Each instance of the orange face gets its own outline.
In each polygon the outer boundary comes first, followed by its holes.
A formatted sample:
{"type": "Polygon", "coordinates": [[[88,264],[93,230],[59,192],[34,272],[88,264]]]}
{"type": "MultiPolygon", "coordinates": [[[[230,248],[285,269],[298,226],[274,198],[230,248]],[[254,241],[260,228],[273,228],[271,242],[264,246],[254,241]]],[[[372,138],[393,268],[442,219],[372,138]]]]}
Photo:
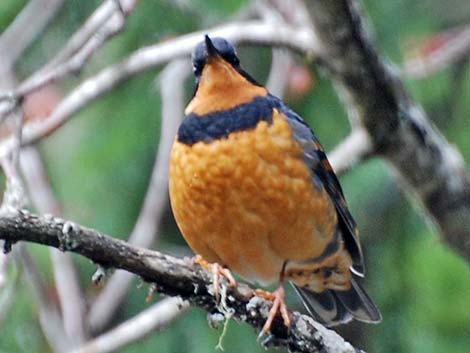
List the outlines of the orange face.
{"type": "Polygon", "coordinates": [[[186,108],[185,114],[195,113],[200,116],[213,112],[226,110],[247,102],[251,101],[254,97],[267,95],[267,90],[263,87],[254,85],[246,80],[234,67],[217,55],[208,59],[209,61],[205,66],[201,75],[198,89],[195,96],[186,108]]]}

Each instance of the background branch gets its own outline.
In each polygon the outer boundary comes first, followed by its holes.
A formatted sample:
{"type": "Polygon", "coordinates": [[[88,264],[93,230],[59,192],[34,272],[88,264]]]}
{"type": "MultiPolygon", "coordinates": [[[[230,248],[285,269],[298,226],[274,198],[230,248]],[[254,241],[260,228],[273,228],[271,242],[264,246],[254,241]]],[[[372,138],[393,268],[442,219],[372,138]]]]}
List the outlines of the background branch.
{"type": "Polygon", "coordinates": [[[470,25],[466,25],[458,28],[454,28],[443,33],[439,33],[424,41],[424,45],[432,46],[432,42],[440,39],[440,45],[429,53],[423,49],[424,53],[417,55],[406,60],[403,69],[403,74],[416,79],[421,79],[437,72],[464,58],[470,54],[470,25]]]}
{"type": "Polygon", "coordinates": [[[39,318],[41,326],[46,338],[54,353],[64,353],[68,351],[70,344],[68,337],[65,333],[60,313],[57,306],[49,299],[51,299],[48,294],[46,283],[36,263],[25,248],[25,244],[18,244],[20,245],[14,249],[18,252],[25,270],[25,274],[27,278],[33,294],[33,299],[36,300],[39,313],[39,318]]]}
{"type": "MultiPolygon", "coordinates": [[[[60,215],[60,208],[54,197],[38,150],[20,147],[39,142],[57,131],[77,113],[105,94],[142,73],[169,63],[162,73],[162,128],[159,148],[143,205],[128,242],[133,245],[150,248],[158,239],[167,207],[167,165],[169,149],[183,109],[183,84],[190,67],[187,58],[204,33],[225,37],[237,44],[268,45],[273,53],[267,86],[277,95],[283,95],[290,66],[294,65],[294,51],[309,60],[314,57],[331,78],[347,110],[352,132],[328,155],[336,172],[342,173],[369,157],[384,157],[411,194],[416,195],[450,244],[470,260],[470,182],[460,155],[428,120],[418,106],[412,102],[396,72],[378,53],[357,2],[353,0],[328,1],[324,0],[306,1],[260,0],[249,5],[249,15],[260,20],[247,22],[244,14],[236,22],[178,37],[166,37],[181,32],[181,28],[152,31],[150,39],[126,17],[137,4],[137,0],[107,0],[101,3],[58,53],[47,64],[17,86],[13,66],[34,38],[31,33],[40,33],[63,2],[56,0],[32,0],[0,38],[0,116],[17,116],[17,126],[21,126],[23,101],[52,81],[60,82],[60,87],[72,87],[70,93],[59,103],[48,117],[31,122],[26,113],[26,123],[22,130],[16,128],[16,137],[1,137],[0,154],[9,184],[4,199],[10,207],[0,220],[0,239],[30,240],[50,244],[55,283],[46,283],[24,246],[13,253],[17,260],[24,253],[24,267],[36,301],[42,329],[54,352],[75,350],[80,353],[97,353],[117,350],[164,326],[182,313],[179,299],[166,299],[105,333],[127,295],[139,296],[129,291],[135,273],[150,282],[156,281],[158,291],[181,295],[196,305],[231,316],[210,294],[210,277],[193,263],[131,246],[61,219],[14,212],[22,205],[21,197],[12,197],[11,181],[22,184],[15,162],[21,150],[23,159],[23,175],[38,213],[60,215]],[[122,268],[131,272],[116,271],[91,304],[88,316],[84,317],[84,297],[78,284],[70,254],[60,252],[52,247],[72,250],[87,256],[103,266],[122,268]],[[112,62],[97,73],[68,80],[75,74],[85,72],[89,59],[128,23],[132,45],[125,31],[119,39],[120,50],[110,45],[100,58],[112,62]],[[154,42],[156,34],[161,41],[135,50],[141,37],[146,44],[154,42]],[[116,59],[115,52],[127,53],[130,48],[135,51],[126,57],[116,59]],[[57,290],[59,305],[48,291],[51,287],[57,290]],[[87,343],[88,335],[102,333],[87,343]],[[21,221],[25,229],[13,229],[21,221]]],[[[282,322],[275,325],[275,334],[268,343],[289,348],[293,351],[351,352],[355,350],[337,335],[294,313],[294,329],[286,336],[282,322]]],[[[462,76],[466,73],[463,60],[468,50],[468,25],[448,41],[449,46],[425,63],[414,62],[402,72],[418,75],[430,73],[462,59],[462,76]]],[[[239,291],[228,292],[228,303],[236,318],[258,328],[263,321],[269,303],[259,300],[250,301],[243,296],[244,285],[239,291]]],[[[322,111],[328,115],[329,105],[336,104],[319,84],[322,111]]],[[[308,119],[310,106],[289,91],[300,113],[308,119]]],[[[7,256],[0,254],[0,279],[12,283],[6,272],[7,256]]],[[[132,183],[140,190],[133,195],[140,199],[144,178],[137,178],[135,170],[132,183]]],[[[86,132],[99,138],[100,122],[96,119],[86,132]]],[[[171,222],[163,222],[164,231],[173,237],[176,228],[171,222]]],[[[462,95],[454,94],[455,87],[448,90],[453,97],[452,106],[466,93],[462,84],[462,95]]],[[[149,112],[132,107],[132,119],[149,112]]],[[[75,125],[71,141],[85,132],[75,125]]],[[[262,77],[263,69],[255,62],[253,73],[262,77]]],[[[200,16],[198,7],[192,6],[187,12],[200,16]]],[[[321,127],[336,128],[335,123],[321,122],[321,127]]],[[[109,98],[125,97],[126,88],[109,98]]],[[[123,312],[136,307],[131,298],[123,312]]],[[[380,234],[385,238],[385,223],[380,223],[380,234]]],[[[201,27],[214,24],[204,17],[201,27]]],[[[140,94],[129,101],[143,102],[140,94]]],[[[93,107],[82,116],[96,114],[93,107]]],[[[130,146],[125,146],[127,152],[135,159],[130,146]]],[[[68,158],[65,151],[59,152],[60,158],[68,158]]],[[[355,344],[363,345],[359,338],[354,337],[355,344]]],[[[268,59],[260,54],[260,64],[268,59]]],[[[62,191],[68,187],[54,184],[62,191]]],[[[53,143],[45,147],[61,148],[53,143]]],[[[123,150],[110,148],[107,153],[123,150]]],[[[319,74],[318,84],[325,81],[319,74]]],[[[138,153],[152,145],[148,143],[138,153]]]]}
{"type": "MultiPolygon", "coordinates": [[[[61,252],[56,249],[51,248],[50,253],[56,286],[62,314],[64,329],[70,341],[72,346],[77,346],[85,341],[86,337],[86,331],[84,323],[84,313],[85,309],[84,296],[80,287],[75,267],[70,254],[61,252]]],[[[35,147],[31,146],[23,149],[21,156],[21,167],[27,190],[33,205],[42,214],[52,214],[58,216],[61,214],[61,209],[52,191],[41,155],[35,147]]]]}
{"type": "Polygon", "coordinates": [[[20,100],[28,94],[62,78],[73,73],[77,72],[85,66],[95,52],[100,48],[112,37],[121,31],[124,27],[125,23],[125,19],[137,4],[137,1],[126,1],[125,12],[121,12],[116,4],[120,0],[108,0],[91,16],[90,21],[86,23],[66,45],[62,51],[41,69],[15,89],[13,93],[8,93],[4,98],[20,100]],[[107,10],[109,6],[114,6],[114,12],[101,27],[96,28],[96,33],[92,33],[90,29],[95,29],[95,14],[101,15],[102,10],[107,10]],[[70,55],[69,59],[66,55],[70,55]]]}
{"type": "Polygon", "coordinates": [[[374,152],[389,161],[407,187],[422,203],[425,209],[438,226],[444,239],[455,250],[470,261],[470,181],[460,154],[428,121],[424,113],[410,98],[395,70],[378,54],[367,30],[357,0],[344,0],[336,1],[320,0],[306,2],[313,20],[314,28],[324,47],[324,53],[319,63],[326,69],[344,101],[353,125],[360,124],[366,129],[370,136],[374,152]]]}
{"type": "Polygon", "coordinates": [[[120,324],[115,328],[89,341],[84,345],[71,353],[107,353],[116,351],[147,336],[148,335],[160,331],[169,325],[182,314],[188,310],[189,306],[188,302],[178,297],[172,297],[161,300],[157,303],[126,321],[120,324]]]}
{"type": "Polygon", "coordinates": [[[107,26],[111,19],[119,11],[121,16],[127,16],[137,3],[137,0],[106,0],[94,11],[84,23],[72,36],[64,46],[49,62],[41,72],[58,65],[68,60],[77,52],[86,45],[92,37],[96,37],[101,29],[107,26]]]}
{"type": "MultiPolygon", "coordinates": [[[[151,177],[142,208],[133,230],[129,238],[129,243],[139,246],[149,248],[155,243],[159,234],[159,226],[165,210],[168,204],[168,175],[169,157],[174,137],[181,120],[184,115],[184,83],[190,72],[190,64],[187,59],[181,59],[168,64],[161,73],[158,80],[158,86],[161,91],[162,99],[162,121],[159,145],[151,177]]],[[[116,271],[107,282],[106,286],[91,306],[89,316],[89,324],[93,332],[99,332],[106,326],[122,303],[132,283],[133,276],[126,272],[116,271]]]]}
{"type": "Polygon", "coordinates": [[[8,60],[1,61],[0,70],[9,70],[23,52],[29,45],[47,25],[61,7],[64,0],[31,0],[2,34],[0,40],[0,53],[8,53],[8,55],[1,55],[3,59],[8,58],[8,60]]]}
{"type": "Polygon", "coordinates": [[[343,174],[355,165],[371,156],[373,152],[373,150],[369,134],[361,127],[357,127],[352,130],[350,134],[335,147],[329,154],[329,160],[335,171],[339,175],[343,174]]]}
{"type": "MultiPolygon", "coordinates": [[[[74,90],[64,98],[48,118],[38,123],[25,124],[22,135],[23,146],[35,143],[51,134],[69,120],[72,115],[76,113],[85,106],[131,77],[141,72],[156,67],[176,58],[189,55],[193,48],[207,31],[203,31],[183,36],[177,39],[140,49],[119,63],[108,67],[96,75],[84,81],[74,90]]],[[[282,45],[307,54],[312,55],[317,49],[317,42],[311,31],[287,27],[280,27],[256,22],[254,23],[243,23],[226,25],[209,31],[212,35],[225,37],[235,42],[256,43],[270,45],[282,45]]],[[[0,144],[0,157],[6,154],[12,149],[14,144],[12,139],[8,139],[0,144]]],[[[3,94],[4,100],[11,97],[22,98],[13,91],[3,94]]]]}

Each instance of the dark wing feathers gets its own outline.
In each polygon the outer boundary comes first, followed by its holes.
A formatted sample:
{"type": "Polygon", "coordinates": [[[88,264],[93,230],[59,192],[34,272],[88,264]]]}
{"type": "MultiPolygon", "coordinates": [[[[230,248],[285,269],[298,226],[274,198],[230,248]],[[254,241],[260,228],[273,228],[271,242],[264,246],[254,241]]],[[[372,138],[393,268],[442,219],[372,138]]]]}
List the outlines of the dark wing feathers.
{"type": "MultiPolygon", "coordinates": [[[[365,272],[362,250],[359,242],[357,226],[353,218],[348,209],[347,204],[342,189],[336,176],[331,166],[327,169],[325,165],[329,165],[326,155],[322,149],[317,148],[316,152],[319,156],[320,162],[314,166],[311,167],[316,176],[317,174],[334,203],[338,214],[338,220],[340,229],[341,229],[346,248],[350,254],[353,262],[353,269],[356,274],[360,276],[363,276],[365,272]]],[[[315,146],[321,146],[312,132],[315,146]]]]}
{"type": "Polygon", "coordinates": [[[294,137],[302,147],[304,151],[304,158],[306,163],[313,170],[313,183],[319,188],[324,187],[332,199],[338,214],[339,227],[341,229],[346,248],[350,253],[353,263],[352,269],[354,273],[360,276],[364,276],[364,265],[362,252],[358,237],[358,232],[356,224],[349,211],[346,203],[342,189],[336,176],[328,161],[325,153],[320,143],[309,126],[304,122],[302,118],[278,100],[280,112],[284,114],[293,132],[294,137]]]}

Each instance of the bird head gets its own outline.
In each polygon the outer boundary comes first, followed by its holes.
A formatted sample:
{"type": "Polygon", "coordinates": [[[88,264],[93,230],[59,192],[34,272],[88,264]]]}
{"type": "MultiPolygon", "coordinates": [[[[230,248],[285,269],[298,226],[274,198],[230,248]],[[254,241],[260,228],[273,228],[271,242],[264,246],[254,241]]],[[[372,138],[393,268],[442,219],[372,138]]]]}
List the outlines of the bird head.
{"type": "Polygon", "coordinates": [[[234,106],[245,103],[251,100],[255,97],[267,94],[266,89],[259,84],[240,67],[240,62],[236,54],[236,50],[230,42],[223,38],[218,37],[210,38],[207,34],[203,41],[198,44],[194,50],[192,56],[193,71],[196,78],[196,84],[193,99],[187,107],[185,113],[191,113],[204,114],[211,111],[231,109],[234,106]]]}
{"type": "Polygon", "coordinates": [[[236,54],[236,51],[233,45],[225,39],[220,37],[216,37],[212,39],[207,35],[205,35],[205,39],[197,45],[193,52],[192,57],[193,71],[196,78],[200,77],[206,65],[212,65],[216,62],[224,62],[235,68],[238,68],[240,62],[236,54]]]}

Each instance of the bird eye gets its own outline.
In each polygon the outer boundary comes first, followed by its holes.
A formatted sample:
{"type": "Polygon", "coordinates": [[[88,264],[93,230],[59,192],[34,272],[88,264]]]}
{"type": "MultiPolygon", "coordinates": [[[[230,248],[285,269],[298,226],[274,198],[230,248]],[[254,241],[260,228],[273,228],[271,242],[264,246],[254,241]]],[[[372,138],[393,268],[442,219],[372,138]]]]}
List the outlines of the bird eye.
{"type": "Polygon", "coordinates": [[[202,69],[203,69],[205,63],[205,59],[201,59],[197,58],[199,59],[193,59],[193,71],[194,75],[198,76],[202,73],[202,69]]]}
{"type": "Polygon", "coordinates": [[[231,54],[230,60],[229,60],[231,64],[235,65],[239,65],[240,62],[237,56],[233,54],[232,56],[231,54]]]}

